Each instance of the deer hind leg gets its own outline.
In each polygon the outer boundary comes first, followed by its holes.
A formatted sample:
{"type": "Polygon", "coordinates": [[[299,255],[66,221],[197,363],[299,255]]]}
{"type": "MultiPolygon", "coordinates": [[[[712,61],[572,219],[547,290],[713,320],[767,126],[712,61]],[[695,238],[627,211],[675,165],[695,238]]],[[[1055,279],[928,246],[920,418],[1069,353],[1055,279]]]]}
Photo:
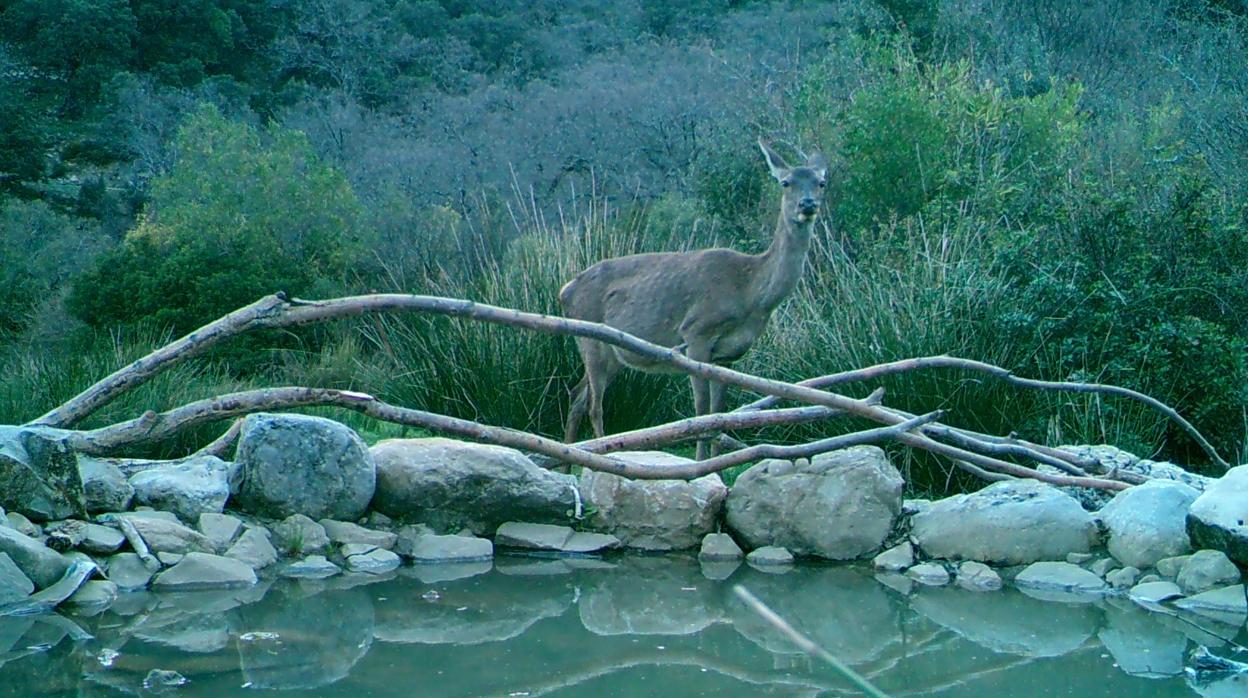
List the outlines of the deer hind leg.
{"type": "MultiPolygon", "coordinates": [[[[723,412],[724,404],[724,397],[725,385],[717,381],[708,381],[708,392],[709,402],[707,414],[715,414],[723,412]]],[[[712,439],[710,442],[710,457],[718,456],[722,451],[720,443],[718,439],[712,439]]],[[[703,442],[699,442],[700,447],[703,442]]]]}
{"type": "Polygon", "coordinates": [[[622,368],[622,364],[615,356],[611,348],[598,342],[583,338],[577,338],[577,343],[585,368],[585,375],[572,391],[572,400],[565,428],[565,442],[576,442],[581,420],[588,413],[595,437],[601,437],[605,435],[603,424],[603,398],[607,388],[622,368]]]}
{"type": "Polygon", "coordinates": [[[581,422],[587,412],[587,404],[589,388],[589,377],[587,372],[571,391],[571,402],[565,425],[565,443],[576,442],[581,422]]]}
{"type": "MultiPolygon", "coordinates": [[[[690,381],[693,397],[695,416],[702,416],[711,413],[717,409],[716,400],[722,401],[722,385],[694,376],[690,376],[690,381]]],[[[709,350],[697,343],[690,343],[686,349],[686,355],[691,359],[704,362],[709,360],[709,350]]],[[[695,459],[700,460],[707,458],[711,440],[705,438],[697,440],[697,445],[695,459]]]]}

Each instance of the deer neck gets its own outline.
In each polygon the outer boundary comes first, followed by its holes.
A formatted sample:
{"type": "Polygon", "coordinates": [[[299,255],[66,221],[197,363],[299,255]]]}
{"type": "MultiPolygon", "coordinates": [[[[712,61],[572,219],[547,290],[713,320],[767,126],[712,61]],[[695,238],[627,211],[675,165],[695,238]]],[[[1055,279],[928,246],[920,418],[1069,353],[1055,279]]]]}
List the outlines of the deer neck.
{"type": "Polygon", "coordinates": [[[812,230],[812,222],[801,223],[791,220],[782,212],[777,223],[775,233],[769,248],[758,257],[759,265],[755,283],[755,299],[759,307],[770,312],[792,293],[800,279],[810,245],[812,230]]]}

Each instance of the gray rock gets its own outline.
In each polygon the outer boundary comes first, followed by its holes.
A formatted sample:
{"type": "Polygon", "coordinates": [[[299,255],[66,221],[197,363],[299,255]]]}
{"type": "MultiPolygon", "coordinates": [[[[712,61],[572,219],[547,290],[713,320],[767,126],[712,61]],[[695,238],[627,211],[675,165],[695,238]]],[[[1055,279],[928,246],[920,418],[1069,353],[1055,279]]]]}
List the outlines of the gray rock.
{"type": "Polygon", "coordinates": [[[121,469],[113,461],[79,455],[78,460],[78,468],[84,492],[84,501],[87,511],[92,514],[105,512],[124,511],[130,508],[134,493],[134,489],[121,469]]]}
{"type": "Polygon", "coordinates": [[[1003,583],[997,572],[985,564],[975,561],[964,561],[958,565],[956,577],[956,585],[962,588],[973,591],[991,591],[998,590],[1003,587],[1003,583]]]}
{"type": "Polygon", "coordinates": [[[1248,614],[1248,606],[1245,601],[1244,585],[1233,585],[1203,592],[1199,594],[1175,601],[1173,605],[1177,608],[1222,620],[1236,626],[1242,626],[1248,614]]]}
{"type": "Polygon", "coordinates": [[[5,609],[5,615],[25,615],[51,613],[54,608],[78,590],[87,579],[98,570],[96,564],[85,556],[81,559],[72,559],[64,575],[53,583],[23,599],[8,605],[5,609]]]}
{"type": "Polygon", "coordinates": [[[1191,556],[1189,555],[1180,555],[1161,559],[1157,561],[1156,566],[1157,573],[1162,577],[1167,578],[1172,580],[1177,578],[1178,574],[1191,556]]]}
{"type": "Polygon", "coordinates": [[[160,510],[172,512],[186,523],[197,523],[202,513],[221,513],[230,492],[229,478],[232,465],[216,457],[201,455],[144,470],[132,475],[128,481],[134,489],[134,501],[138,504],[150,506],[160,510]]]}
{"type": "Polygon", "coordinates": [[[235,458],[237,465],[231,483],[234,505],[243,511],[270,518],[280,518],[301,514],[317,519],[355,520],[364,515],[376,489],[376,468],[366,445],[354,431],[338,422],[318,417],[288,414],[253,414],[245,417],[235,458]]]}
{"type": "Polygon", "coordinates": [[[25,598],[35,591],[34,584],[14,562],[7,553],[0,553],[0,607],[25,598]]]}
{"type": "Polygon", "coordinates": [[[366,553],[351,555],[345,558],[346,568],[350,571],[378,574],[394,570],[400,566],[401,560],[397,554],[381,548],[375,548],[371,551],[366,553]]]}
{"type": "Polygon", "coordinates": [[[86,526],[86,535],[80,544],[79,549],[92,555],[110,555],[120,550],[126,543],[124,535],[116,529],[112,527],[89,523],[86,526]]]}
{"type": "Polygon", "coordinates": [[[375,545],[366,543],[349,543],[339,546],[338,551],[339,555],[344,558],[356,555],[360,555],[368,553],[379,548],[375,545]]]}
{"type": "Polygon", "coordinates": [[[942,565],[932,562],[925,562],[911,567],[905,572],[905,576],[925,586],[942,586],[948,584],[950,580],[950,576],[946,568],[942,565]]]}
{"type": "Polygon", "coordinates": [[[297,556],[323,554],[328,550],[330,543],[327,533],[322,525],[302,514],[294,514],[271,526],[271,530],[277,545],[283,552],[297,556]]]}
{"type": "Polygon", "coordinates": [[[199,552],[188,552],[179,563],[155,576],[151,583],[152,590],[169,591],[180,591],[219,588],[231,588],[253,586],[258,581],[254,571],[250,566],[236,559],[199,552]]]}
{"type": "Polygon", "coordinates": [[[117,599],[119,592],[118,585],[108,580],[88,580],[64,602],[67,604],[79,608],[103,609],[109,606],[117,599]]]}
{"type": "Polygon", "coordinates": [[[48,587],[63,577],[70,567],[70,561],[42,543],[23,534],[14,528],[0,527],[0,553],[6,553],[22,572],[40,589],[48,587]]]}
{"type": "Polygon", "coordinates": [[[66,519],[61,521],[49,522],[44,529],[46,537],[43,541],[45,545],[63,553],[77,548],[87,537],[86,522],[75,519],[66,519]]]}
{"type": "Polygon", "coordinates": [[[259,528],[248,528],[225,553],[225,556],[243,562],[256,571],[275,563],[278,559],[277,551],[270,541],[270,536],[266,530],[259,528]]]}
{"type": "Polygon", "coordinates": [[[901,508],[904,481],[879,447],[859,446],[816,456],[809,463],[797,464],[786,461],[768,460],[753,466],[737,479],[726,501],[727,524],[747,546],[782,545],[796,554],[843,560],[859,558],[876,553],[888,535],[901,508]]]}
{"type": "Polygon", "coordinates": [[[1179,482],[1168,480],[1153,480],[1119,492],[1098,514],[1108,530],[1107,548],[1111,555],[1123,564],[1143,568],[1150,567],[1163,558],[1186,554],[1191,548],[1185,524],[1188,511],[1199,494],[1196,490],[1179,482]]]}
{"type": "Polygon", "coordinates": [[[412,557],[412,553],[417,542],[420,538],[426,535],[437,535],[437,532],[423,524],[417,524],[413,525],[406,525],[399,528],[397,532],[398,537],[395,544],[394,551],[405,557],[412,557]]]}
{"type": "Polygon", "coordinates": [[[740,561],[744,556],[743,551],[732,538],[729,534],[721,533],[709,533],[703,538],[698,557],[700,561],[712,562],[723,561],[740,561]]]}
{"type": "Polygon", "coordinates": [[[1088,552],[1096,539],[1096,527],[1091,517],[1075,500],[1049,485],[1033,480],[1016,480],[995,483],[975,493],[955,496],[938,501],[912,519],[911,536],[928,556],[947,559],[962,559],[1005,564],[1022,564],[1042,560],[1064,559],[1070,552],[1088,552]]]}
{"type": "Polygon", "coordinates": [[[341,572],[341,568],[328,560],[322,555],[310,555],[286,566],[280,572],[281,577],[319,579],[333,576],[341,572]]]}
{"type": "MultiPolygon", "coordinates": [[[[587,521],[590,527],[617,536],[626,547],[648,550],[680,550],[699,546],[704,535],[713,531],[728,491],[717,473],[692,480],[634,480],[606,473],[583,470],[579,482],[580,495],[592,512],[587,521]]],[[[618,452],[610,454],[614,458],[633,463],[659,466],[687,463],[689,459],[661,452],[618,452]]]]}
{"type": "Polygon", "coordinates": [[[874,569],[897,572],[903,571],[915,564],[913,545],[907,540],[877,555],[873,560],[874,569]]]}
{"type": "Polygon", "coordinates": [[[1194,595],[1214,588],[1238,583],[1241,578],[1239,569],[1219,550],[1202,550],[1193,554],[1182,567],[1177,577],[1177,583],[1186,595],[1194,595]]]}
{"type": "Polygon", "coordinates": [[[199,515],[198,520],[198,529],[211,541],[217,550],[227,550],[243,530],[243,522],[238,518],[229,514],[206,512],[199,515]]]}
{"type": "Polygon", "coordinates": [[[498,527],[495,535],[494,544],[499,547],[507,547],[542,550],[561,550],[573,533],[571,528],[564,526],[518,522],[507,522],[498,527]]]}
{"type": "Polygon", "coordinates": [[[1135,586],[1140,576],[1140,570],[1134,567],[1129,566],[1108,572],[1105,576],[1105,579],[1113,589],[1118,590],[1128,589],[1135,586]]]}
{"type": "Polygon", "coordinates": [[[171,567],[181,561],[185,557],[185,553],[178,553],[162,551],[155,554],[160,563],[165,567],[171,567]]]}
{"type": "Polygon", "coordinates": [[[1151,582],[1166,581],[1156,574],[1148,574],[1140,577],[1137,583],[1147,583],[1151,582]]]}
{"type": "Polygon", "coordinates": [[[148,568],[136,553],[129,552],[125,553],[119,553],[108,558],[107,563],[107,577],[123,591],[127,591],[146,588],[152,578],[153,570],[148,568]]]}
{"type": "Polygon", "coordinates": [[[790,551],[781,546],[764,546],[751,551],[746,557],[746,561],[752,565],[765,567],[770,566],[791,565],[794,561],[794,556],[790,551]]]}
{"type": "Polygon", "coordinates": [[[507,521],[529,521],[539,523],[563,523],[572,521],[578,512],[579,498],[575,477],[539,468],[528,457],[513,449],[496,446],[472,444],[445,438],[385,440],[372,447],[371,451],[377,465],[377,492],[372,506],[384,514],[399,520],[422,521],[441,531],[452,531],[467,526],[476,534],[492,533],[497,526],[507,521]]]}
{"type": "Polygon", "coordinates": [[[1158,581],[1138,584],[1130,589],[1128,596],[1131,600],[1146,606],[1160,604],[1165,601],[1181,597],[1184,595],[1178,585],[1167,581],[1158,581]]]}
{"type": "Polygon", "coordinates": [[[493,559],[493,544],[489,539],[459,536],[444,536],[427,534],[415,537],[407,548],[406,555],[418,563],[443,563],[479,561],[493,559]]]}
{"type": "Polygon", "coordinates": [[[338,521],[330,519],[323,519],[319,521],[331,542],[340,544],[355,543],[367,543],[383,549],[390,550],[394,547],[397,537],[393,532],[371,530],[350,522],[338,521]]]}
{"type": "Polygon", "coordinates": [[[180,523],[156,516],[132,516],[125,516],[135,528],[153,553],[215,552],[216,548],[210,540],[202,534],[180,523]]]}
{"type": "Polygon", "coordinates": [[[67,431],[44,427],[6,426],[0,425],[0,482],[5,484],[0,490],[0,505],[38,521],[56,520],[76,516],[85,518],[87,514],[82,480],[79,473],[77,455],[69,445],[67,431]]]}
{"type": "MultiPolygon", "coordinates": [[[[1178,482],[1194,489],[1201,493],[1213,479],[1192,473],[1173,463],[1143,459],[1111,445],[1079,445],[1077,446],[1062,446],[1058,448],[1098,461],[1106,469],[1116,469],[1145,476],[1150,479],[1168,480],[1178,482]]],[[[1063,491],[1080,501],[1084,508],[1093,511],[1100,510],[1115,494],[1105,489],[1073,487],[1061,487],[1063,491]]],[[[1057,473],[1056,469],[1046,465],[1041,467],[1042,471],[1057,473]]]]}
{"type": "Polygon", "coordinates": [[[1118,567],[1118,562],[1112,558],[1108,557],[1097,559],[1097,560],[1087,567],[1090,571],[1103,578],[1112,570],[1118,567]]]}
{"type": "Polygon", "coordinates": [[[40,537],[43,533],[42,528],[32,522],[25,516],[17,512],[7,512],[5,515],[5,520],[8,526],[30,537],[40,537]]]}
{"type": "Polygon", "coordinates": [[[1016,576],[1014,582],[1017,587],[1023,590],[1052,591],[1082,595],[1099,595],[1105,593],[1108,589],[1106,582],[1096,575],[1080,567],[1064,562],[1041,561],[1032,563],[1016,576]]]}
{"type": "Polygon", "coordinates": [[[1075,553],[1073,552],[1066,555],[1066,562],[1077,565],[1081,565],[1091,560],[1095,557],[1092,553],[1075,553]]]}
{"type": "Polygon", "coordinates": [[[561,552],[583,554],[599,552],[605,550],[618,548],[622,546],[622,542],[613,535],[599,533],[576,531],[565,542],[561,552]]]}
{"type": "Polygon", "coordinates": [[[1231,469],[1220,478],[1210,484],[1191,506],[1186,522],[1189,535],[1195,547],[1224,551],[1231,560],[1242,565],[1248,565],[1248,517],[1248,465],[1242,465],[1231,469]]]}

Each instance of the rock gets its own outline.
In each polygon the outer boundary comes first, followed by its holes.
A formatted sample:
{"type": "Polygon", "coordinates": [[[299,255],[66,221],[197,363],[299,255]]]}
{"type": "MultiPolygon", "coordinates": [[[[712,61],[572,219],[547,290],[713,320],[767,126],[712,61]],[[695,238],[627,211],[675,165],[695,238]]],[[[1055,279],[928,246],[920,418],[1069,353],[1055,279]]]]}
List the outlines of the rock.
{"type": "Polygon", "coordinates": [[[124,535],[115,528],[90,523],[86,524],[86,535],[80,544],[79,549],[91,555],[110,555],[120,550],[126,543],[124,535]]]}
{"type": "Polygon", "coordinates": [[[427,534],[414,537],[404,554],[420,563],[442,563],[479,561],[493,559],[493,544],[489,539],[459,536],[446,536],[427,534]]]}
{"type": "Polygon", "coordinates": [[[141,471],[131,476],[129,481],[134,490],[134,502],[174,513],[181,520],[188,523],[197,523],[202,513],[221,513],[230,492],[229,478],[232,465],[214,456],[202,455],[141,471]]]}
{"type": "Polygon", "coordinates": [[[206,536],[180,523],[156,516],[131,516],[124,516],[135,528],[153,553],[165,552],[170,553],[204,552],[209,553],[217,551],[215,546],[206,536]]]}
{"type": "Polygon", "coordinates": [[[973,591],[992,591],[1001,589],[1004,584],[995,570],[985,564],[975,561],[965,561],[960,563],[957,569],[956,584],[961,588],[973,591]]]}
{"type": "Polygon", "coordinates": [[[5,553],[39,589],[46,588],[62,578],[69,569],[71,563],[60,554],[38,541],[25,535],[14,528],[0,527],[0,553],[5,553]]]}
{"type": "Polygon", "coordinates": [[[950,575],[944,566],[933,562],[925,562],[911,567],[905,572],[905,576],[925,586],[942,586],[948,584],[950,580],[950,575]]]}
{"type": "Polygon", "coordinates": [[[38,521],[57,520],[74,516],[87,517],[85,498],[76,454],[68,443],[68,432],[47,427],[0,426],[0,482],[5,484],[0,490],[0,506],[38,521]]]}
{"type": "Polygon", "coordinates": [[[87,511],[92,514],[105,512],[124,511],[130,508],[134,493],[134,489],[121,469],[112,461],[79,455],[78,460],[78,469],[84,492],[84,501],[87,511]]]}
{"type": "Polygon", "coordinates": [[[843,560],[859,558],[876,552],[892,529],[893,523],[901,509],[904,481],[880,448],[873,446],[858,446],[815,456],[811,461],[799,465],[788,461],[767,460],[753,466],[738,478],[726,501],[727,524],[747,546],[782,545],[796,554],[843,560]]]}
{"type": "Polygon", "coordinates": [[[1087,567],[1090,571],[1103,578],[1112,570],[1118,566],[1118,562],[1112,558],[1108,557],[1104,557],[1097,560],[1087,567]]]}
{"type": "Polygon", "coordinates": [[[335,575],[341,572],[341,568],[329,561],[322,555],[310,555],[300,560],[290,564],[283,568],[280,573],[281,577],[321,579],[335,575]]]}
{"type": "Polygon", "coordinates": [[[907,540],[876,556],[873,560],[874,569],[889,571],[904,571],[915,563],[913,545],[907,540]]]}
{"type": "Polygon", "coordinates": [[[1193,554],[1183,565],[1177,576],[1177,583],[1185,595],[1193,595],[1218,587],[1238,583],[1241,577],[1239,569],[1219,550],[1202,550],[1193,554]]]}
{"type": "Polygon", "coordinates": [[[298,556],[323,554],[328,550],[330,543],[327,533],[322,525],[302,514],[294,514],[271,526],[271,530],[278,547],[286,553],[298,556]]]}
{"type": "Polygon", "coordinates": [[[1248,614],[1243,585],[1233,585],[1203,592],[1199,594],[1175,601],[1173,605],[1177,608],[1226,621],[1236,626],[1242,626],[1248,614]]]}
{"type": "Polygon", "coordinates": [[[1158,605],[1165,601],[1181,597],[1184,595],[1181,589],[1175,583],[1164,581],[1137,584],[1129,590],[1128,596],[1131,600],[1145,606],[1158,605]]]}
{"type": "Polygon", "coordinates": [[[564,544],[561,552],[576,554],[588,554],[621,547],[622,543],[615,535],[590,532],[575,531],[564,544]]]}
{"type": "Polygon", "coordinates": [[[366,553],[352,555],[345,557],[345,565],[349,571],[373,574],[379,574],[393,570],[400,566],[401,560],[397,554],[381,548],[375,548],[371,551],[366,553]]]}
{"type": "Polygon", "coordinates": [[[413,525],[406,525],[399,528],[397,532],[397,538],[394,550],[402,556],[411,557],[411,553],[420,537],[427,535],[438,535],[434,530],[423,524],[417,524],[413,525]]]}
{"type": "MultiPolygon", "coordinates": [[[[1188,472],[1183,468],[1172,463],[1143,459],[1111,445],[1087,445],[1071,446],[1067,445],[1058,448],[1095,460],[1107,469],[1116,469],[1145,476],[1150,479],[1176,481],[1189,487],[1201,493],[1214,479],[1188,472]]],[[[1101,509],[1116,493],[1102,489],[1074,487],[1061,487],[1063,491],[1080,501],[1086,510],[1093,511],[1101,509]]],[[[1057,473],[1056,469],[1046,465],[1041,467],[1042,471],[1057,473]]]]}
{"type": "Polygon", "coordinates": [[[1032,563],[1015,577],[1014,583],[1019,589],[1046,592],[1054,591],[1079,595],[1099,595],[1109,590],[1104,580],[1083,568],[1064,562],[1041,561],[1032,563]]]}
{"type": "Polygon", "coordinates": [[[108,607],[118,598],[119,586],[109,580],[87,580],[79,589],[66,599],[65,603],[73,607],[100,609],[108,607]]]}
{"type": "Polygon", "coordinates": [[[740,561],[744,556],[743,551],[732,538],[729,534],[721,533],[708,533],[703,538],[698,557],[700,561],[709,562],[740,561]]]}
{"type": "Polygon", "coordinates": [[[53,549],[63,553],[77,548],[87,537],[86,522],[74,519],[66,519],[61,521],[51,522],[45,527],[46,538],[43,543],[53,549]]]}
{"type": "Polygon", "coordinates": [[[1161,577],[1155,574],[1148,574],[1140,577],[1137,583],[1146,583],[1151,582],[1164,581],[1161,577]]]}
{"type": "Polygon", "coordinates": [[[1123,564],[1142,568],[1153,566],[1161,559],[1187,553],[1191,548],[1185,524],[1188,511],[1199,494],[1196,490],[1179,482],[1167,480],[1153,480],[1119,492],[1098,512],[1108,531],[1107,548],[1111,555],[1123,564]]]}
{"type": "Polygon", "coordinates": [[[7,553],[0,553],[0,608],[9,603],[24,599],[35,591],[34,584],[16,564],[7,553]]]}
{"type": "Polygon", "coordinates": [[[237,517],[223,513],[205,512],[199,515],[197,523],[199,531],[209,539],[217,550],[227,550],[243,530],[243,522],[237,517]]]}
{"type": "Polygon", "coordinates": [[[232,474],[231,488],[234,493],[234,505],[246,512],[270,518],[283,518],[297,513],[316,519],[356,520],[365,514],[374,495],[376,484],[376,468],[368,448],[356,433],[346,426],[328,419],[295,414],[250,414],[243,422],[236,454],[237,467],[232,474]]]}
{"type": "Polygon", "coordinates": [[[1161,576],[1172,580],[1176,579],[1183,566],[1191,556],[1189,554],[1160,559],[1156,564],[1157,573],[1161,576]]]}
{"type": "Polygon", "coordinates": [[[323,519],[318,521],[324,529],[330,541],[337,544],[360,543],[367,543],[383,549],[390,550],[394,547],[397,537],[395,533],[384,531],[374,531],[350,522],[338,521],[330,519],[323,519]]]}
{"type": "Polygon", "coordinates": [[[1191,506],[1186,522],[1188,533],[1194,546],[1222,551],[1232,560],[1241,565],[1248,565],[1248,507],[1248,465],[1241,465],[1229,470],[1220,478],[1211,483],[1191,506]]]}
{"type": "Polygon", "coordinates": [[[1066,555],[1066,562],[1077,565],[1081,565],[1096,557],[1091,553],[1075,553],[1073,552],[1066,555]]]}
{"type": "Polygon", "coordinates": [[[270,536],[267,530],[259,528],[248,528],[225,553],[226,557],[238,560],[246,564],[254,570],[260,570],[274,563],[279,559],[277,551],[270,541],[270,536]]]}
{"type": "Polygon", "coordinates": [[[8,526],[16,530],[29,537],[40,537],[43,533],[42,528],[32,522],[25,516],[17,512],[6,512],[5,517],[8,526]]]}
{"type": "Polygon", "coordinates": [[[422,521],[441,531],[456,530],[467,525],[476,534],[492,533],[498,525],[508,521],[527,521],[552,524],[570,522],[578,512],[579,498],[575,477],[540,468],[517,450],[497,446],[472,444],[445,438],[384,440],[371,448],[377,467],[377,493],[373,503],[375,509],[395,519],[422,521]]]}
{"type": "Polygon", "coordinates": [[[746,557],[746,561],[751,565],[767,567],[772,566],[791,565],[794,561],[794,557],[792,553],[784,547],[778,546],[764,546],[751,551],[746,557]]]}
{"type": "MultiPolygon", "coordinates": [[[[698,546],[707,533],[713,532],[728,491],[717,473],[692,480],[635,480],[587,469],[582,471],[579,483],[580,494],[591,511],[588,521],[589,527],[615,535],[626,547],[657,551],[686,549],[698,546]]],[[[691,462],[686,458],[654,451],[648,452],[618,452],[609,454],[615,458],[636,464],[673,465],[691,462]]]]}
{"type": "Polygon", "coordinates": [[[178,553],[162,551],[155,554],[162,566],[167,567],[171,567],[175,565],[185,557],[185,553],[178,553]]]}
{"type": "Polygon", "coordinates": [[[369,512],[366,521],[367,527],[376,530],[392,530],[396,525],[394,520],[391,517],[374,510],[369,512]]]}
{"type": "Polygon", "coordinates": [[[573,533],[571,528],[563,526],[517,522],[507,522],[498,527],[494,540],[495,546],[543,550],[560,550],[573,533]]]}
{"type": "Polygon", "coordinates": [[[157,575],[151,582],[152,589],[163,591],[180,591],[219,588],[230,588],[252,586],[258,582],[253,568],[236,559],[200,552],[188,552],[178,563],[157,575]]]}
{"type": "Polygon", "coordinates": [[[1073,499],[1050,485],[1032,480],[1016,480],[995,483],[975,493],[954,496],[936,502],[926,510],[913,516],[911,535],[925,553],[931,557],[1008,564],[1023,564],[1041,560],[1064,559],[1070,552],[1088,552],[1096,539],[1096,527],[1091,516],[1073,499]]]}
{"type": "Polygon", "coordinates": [[[902,514],[908,516],[912,516],[925,510],[932,505],[933,502],[930,499],[920,498],[903,500],[902,514]]]}
{"type": "Polygon", "coordinates": [[[116,584],[120,590],[127,591],[146,588],[152,577],[153,571],[147,567],[136,553],[128,552],[114,555],[107,559],[107,578],[116,584]]]}
{"type": "Polygon", "coordinates": [[[1118,590],[1128,589],[1135,586],[1140,576],[1140,570],[1134,567],[1129,566],[1108,572],[1104,577],[1113,589],[1118,590]]]}
{"type": "Polygon", "coordinates": [[[88,578],[97,572],[97,565],[84,555],[82,559],[72,559],[66,572],[56,581],[22,600],[12,603],[5,608],[6,615],[26,615],[51,613],[54,608],[77,591],[88,578]]]}

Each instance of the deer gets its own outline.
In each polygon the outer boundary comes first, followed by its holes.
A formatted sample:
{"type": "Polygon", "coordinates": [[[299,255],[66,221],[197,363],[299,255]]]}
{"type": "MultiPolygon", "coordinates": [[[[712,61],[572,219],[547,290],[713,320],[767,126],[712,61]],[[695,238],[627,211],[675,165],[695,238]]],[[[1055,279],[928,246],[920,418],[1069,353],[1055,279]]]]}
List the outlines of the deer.
{"type": "MultiPolygon", "coordinates": [[[[743,357],[764,331],[774,310],[793,292],[802,274],[827,180],[827,161],[821,153],[813,153],[802,166],[792,167],[760,138],[758,143],[770,172],[780,185],[782,195],[778,220],[769,247],[759,255],[718,247],[682,252],[645,253],[605,259],[587,268],[562,287],[558,297],[565,317],[605,324],[662,346],[673,348],[693,360],[727,366],[743,357]]],[[[584,416],[588,413],[595,437],[604,437],[603,402],[605,392],[624,366],[647,372],[672,372],[666,364],[591,339],[578,337],[575,341],[585,370],[582,378],[571,391],[571,402],[565,426],[565,442],[575,442],[584,416]]],[[[724,399],[724,384],[691,376],[695,416],[722,412],[724,399]]],[[[701,438],[695,453],[699,461],[720,450],[701,438]]]]}

